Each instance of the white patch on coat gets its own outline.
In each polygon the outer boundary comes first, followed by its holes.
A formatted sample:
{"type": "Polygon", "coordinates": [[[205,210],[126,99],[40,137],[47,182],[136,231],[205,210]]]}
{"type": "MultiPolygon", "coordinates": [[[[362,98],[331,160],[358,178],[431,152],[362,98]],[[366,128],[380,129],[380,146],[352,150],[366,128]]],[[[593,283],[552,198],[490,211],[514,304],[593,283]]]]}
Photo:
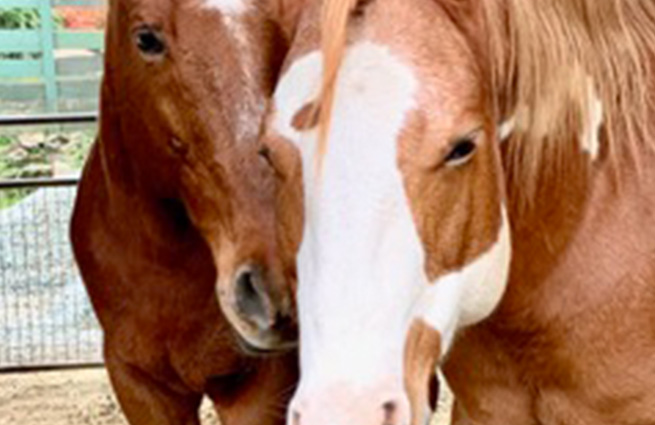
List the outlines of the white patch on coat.
{"type": "MultiPolygon", "coordinates": [[[[300,133],[291,124],[295,114],[318,95],[322,70],[321,54],[314,52],[296,61],[281,80],[275,95],[274,129],[281,135],[295,143],[302,153],[305,196],[305,229],[298,260],[299,285],[298,302],[301,336],[301,361],[302,377],[296,401],[306,394],[316,394],[340,381],[346,383],[350,393],[381,387],[402,389],[404,343],[409,326],[411,309],[419,288],[411,283],[427,284],[423,269],[424,255],[405,194],[402,177],[397,166],[397,142],[408,114],[416,105],[415,96],[419,84],[411,69],[384,46],[363,42],[349,48],[339,75],[332,120],[320,187],[315,173],[316,130],[300,133]],[[387,383],[390,377],[395,381],[391,384],[379,385],[383,379],[387,383]]],[[[338,413],[333,405],[330,418],[336,421],[338,413]]]]}
{"type": "Polygon", "coordinates": [[[448,274],[440,277],[424,292],[420,299],[419,314],[427,323],[440,332],[442,339],[442,355],[447,352],[457,329],[474,324],[488,317],[498,305],[505,291],[507,285],[511,254],[511,242],[509,221],[504,206],[501,213],[502,219],[497,240],[486,252],[460,270],[448,274]]]}
{"type": "Polygon", "coordinates": [[[320,77],[323,65],[322,54],[318,51],[314,51],[297,60],[287,71],[279,82],[274,95],[275,112],[273,117],[272,128],[281,136],[297,144],[304,138],[306,133],[315,133],[315,131],[305,132],[297,131],[292,123],[297,113],[309,102],[315,101],[320,91],[320,77]]]}
{"type": "Polygon", "coordinates": [[[232,100],[233,104],[227,105],[233,109],[232,122],[235,126],[234,131],[236,140],[251,140],[257,134],[266,106],[264,93],[259,93],[262,89],[255,74],[255,69],[263,67],[256,62],[260,59],[255,55],[264,47],[252,38],[253,32],[247,25],[245,18],[251,7],[251,0],[204,0],[204,6],[209,9],[218,10],[222,15],[223,23],[234,45],[234,50],[237,54],[239,70],[225,70],[234,74],[233,82],[240,90],[237,98],[232,100]]]}
{"type": "Polygon", "coordinates": [[[242,90],[238,98],[233,100],[234,104],[228,105],[235,109],[234,121],[236,140],[250,140],[255,137],[259,129],[259,124],[265,111],[266,105],[264,93],[260,93],[261,88],[255,74],[256,68],[262,66],[256,62],[256,53],[263,48],[252,39],[252,31],[248,28],[243,15],[236,15],[224,14],[222,18],[227,31],[233,41],[235,50],[238,54],[238,60],[239,72],[225,70],[233,73],[235,77],[233,82],[242,90]]]}
{"type": "Polygon", "coordinates": [[[582,149],[589,154],[592,160],[595,160],[598,156],[600,149],[600,132],[603,121],[603,108],[601,100],[598,97],[594,85],[593,80],[589,77],[587,81],[588,102],[587,109],[587,114],[588,114],[580,141],[582,149]]]}
{"type": "Polygon", "coordinates": [[[203,6],[209,9],[214,9],[219,11],[225,15],[236,15],[245,13],[249,7],[249,0],[204,0],[203,6]]]}
{"type": "MultiPolygon", "coordinates": [[[[337,81],[335,101],[319,186],[316,169],[317,130],[299,131],[292,126],[293,117],[308,103],[315,101],[319,92],[322,72],[322,54],[313,52],[297,60],[282,77],[274,96],[273,130],[296,145],[302,157],[305,209],[304,235],[298,258],[298,309],[300,328],[300,355],[301,377],[291,410],[321,399],[330,389],[341,388],[348,394],[369,394],[360,410],[366,411],[393,389],[398,392],[390,395],[407,407],[403,383],[405,342],[412,322],[422,316],[440,330],[450,332],[442,323],[468,324],[494,309],[505,284],[509,234],[505,214],[498,241],[493,248],[460,272],[446,276],[438,282],[430,282],[425,272],[425,254],[406,195],[403,178],[398,166],[397,147],[409,113],[416,108],[419,82],[411,67],[386,47],[369,42],[360,42],[347,50],[337,81]],[[451,315],[449,319],[439,317],[439,308],[451,315]]],[[[302,417],[302,423],[338,423],[346,418],[343,406],[328,405],[318,409],[304,409],[312,415],[302,417]]]]}

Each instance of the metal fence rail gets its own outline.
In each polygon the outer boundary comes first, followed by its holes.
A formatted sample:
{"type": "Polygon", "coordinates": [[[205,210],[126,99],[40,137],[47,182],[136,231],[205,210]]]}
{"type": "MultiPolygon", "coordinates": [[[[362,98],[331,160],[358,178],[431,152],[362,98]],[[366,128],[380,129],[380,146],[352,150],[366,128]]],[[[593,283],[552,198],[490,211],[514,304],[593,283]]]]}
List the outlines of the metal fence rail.
{"type": "Polygon", "coordinates": [[[93,112],[89,112],[85,113],[70,113],[48,114],[12,115],[4,116],[0,115],[0,126],[21,126],[34,125],[59,124],[94,123],[97,119],[97,113],[93,112]]]}
{"type": "MultiPolygon", "coordinates": [[[[21,199],[8,208],[0,209],[0,372],[37,370],[95,365],[101,364],[101,333],[74,261],[69,240],[69,224],[78,181],[77,177],[48,179],[27,179],[0,181],[0,197],[9,193],[21,199]]],[[[0,117],[0,125],[28,125],[37,124],[93,122],[96,118],[95,113],[70,115],[21,117],[0,117]]]]}

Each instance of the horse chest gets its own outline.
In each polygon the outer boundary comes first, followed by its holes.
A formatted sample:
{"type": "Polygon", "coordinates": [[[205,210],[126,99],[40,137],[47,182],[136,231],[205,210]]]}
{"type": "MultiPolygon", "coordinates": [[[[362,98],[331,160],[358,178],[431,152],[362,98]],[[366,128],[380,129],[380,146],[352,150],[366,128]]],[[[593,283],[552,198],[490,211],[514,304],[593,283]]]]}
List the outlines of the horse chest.
{"type": "MultiPolygon", "coordinates": [[[[500,308],[487,322],[466,332],[455,347],[446,367],[452,373],[453,368],[476,364],[466,372],[453,374],[456,387],[467,401],[467,410],[486,412],[503,418],[502,406],[510,395],[520,402],[525,421],[544,425],[563,424],[655,423],[655,401],[650,389],[655,383],[655,324],[655,238],[648,224],[651,215],[642,195],[639,206],[628,200],[599,203],[604,207],[590,210],[559,256],[538,256],[515,267],[511,284],[500,308]],[[503,390],[503,404],[493,400],[495,391],[489,391],[489,382],[496,382],[503,390]]],[[[545,243],[541,253],[549,253],[545,243]]]]}

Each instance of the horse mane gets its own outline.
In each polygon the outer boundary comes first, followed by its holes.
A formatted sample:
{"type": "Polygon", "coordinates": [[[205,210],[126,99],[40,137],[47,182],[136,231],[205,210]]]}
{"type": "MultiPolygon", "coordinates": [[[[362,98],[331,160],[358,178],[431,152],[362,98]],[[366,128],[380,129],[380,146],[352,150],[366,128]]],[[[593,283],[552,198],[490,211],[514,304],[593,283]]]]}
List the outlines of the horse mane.
{"type": "MultiPolygon", "coordinates": [[[[536,192],[545,171],[555,172],[574,142],[589,128],[590,96],[597,96],[603,107],[603,154],[616,164],[616,158],[627,153],[638,163],[637,149],[652,138],[653,126],[648,120],[655,107],[655,80],[652,68],[655,64],[655,3],[651,0],[465,0],[434,0],[446,8],[460,9],[462,19],[479,19],[474,23],[460,23],[478,28],[478,40],[472,40],[484,53],[481,68],[487,72],[498,120],[514,117],[515,130],[509,142],[508,167],[517,188],[509,188],[524,200],[530,200],[536,192]]],[[[320,99],[317,105],[319,116],[319,164],[325,152],[337,77],[346,49],[349,17],[357,5],[358,0],[324,0],[321,26],[324,70],[320,99]]]]}
{"type": "Polygon", "coordinates": [[[318,100],[315,105],[318,117],[318,146],[316,159],[317,165],[316,169],[320,171],[323,158],[326,152],[329,127],[331,119],[338,75],[344,56],[347,44],[348,30],[348,23],[351,13],[356,7],[360,0],[324,0],[321,11],[321,48],[323,56],[323,72],[321,88],[318,100]]]}
{"type": "Polygon", "coordinates": [[[577,143],[581,135],[590,130],[591,96],[597,96],[603,106],[603,152],[617,173],[621,173],[618,162],[619,157],[631,158],[638,171],[638,149],[651,139],[653,128],[648,117],[655,111],[653,103],[655,44],[655,2],[644,0],[551,0],[545,1],[523,0],[486,0],[482,2],[487,27],[495,24],[488,19],[497,16],[500,4],[504,3],[509,38],[500,41],[497,32],[490,32],[490,65],[496,81],[495,88],[508,103],[500,108],[506,116],[514,115],[517,128],[509,146],[508,170],[514,177],[511,190],[515,198],[530,203],[537,190],[541,177],[560,173],[572,142],[577,143]]]}

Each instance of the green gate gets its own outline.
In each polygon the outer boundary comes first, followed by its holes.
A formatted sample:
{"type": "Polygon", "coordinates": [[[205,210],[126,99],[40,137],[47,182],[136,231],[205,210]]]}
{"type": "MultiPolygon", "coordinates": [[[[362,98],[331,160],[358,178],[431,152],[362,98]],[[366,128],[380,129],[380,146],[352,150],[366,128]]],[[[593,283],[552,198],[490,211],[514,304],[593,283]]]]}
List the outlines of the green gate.
{"type": "Polygon", "coordinates": [[[25,28],[0,28],[0,114],[13,112],[24,113],[93,110],[97,109],[98,89],[102,67],[102,51],[104,47],[104,33],[100,30],[68,30],[55,25],[52,7],[67,6],[74,6],[82,8],[95,8],[102,7],[102,0],[0,0],[0,12],[17,11],[32,11],[38,13],[38,24],[25,28]]]}

